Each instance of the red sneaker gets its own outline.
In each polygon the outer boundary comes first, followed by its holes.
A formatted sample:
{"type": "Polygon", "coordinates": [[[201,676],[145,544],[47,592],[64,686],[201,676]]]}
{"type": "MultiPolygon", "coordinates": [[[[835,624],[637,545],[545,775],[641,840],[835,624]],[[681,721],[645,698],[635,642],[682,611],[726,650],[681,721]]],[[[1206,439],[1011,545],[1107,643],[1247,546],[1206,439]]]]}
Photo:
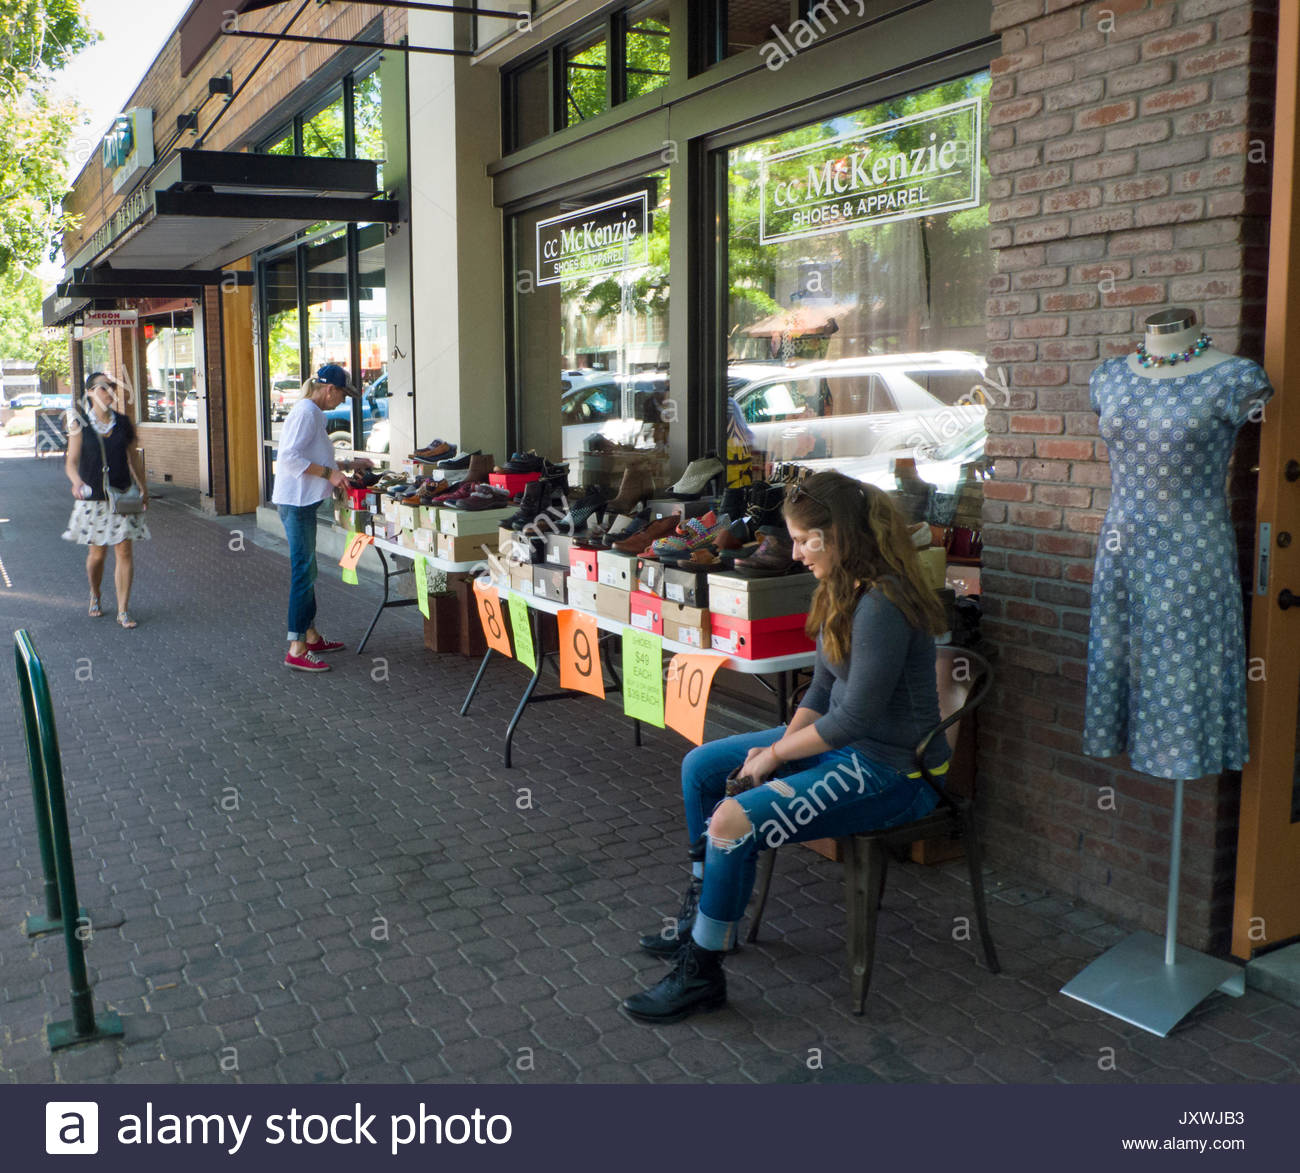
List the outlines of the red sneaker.
{"type": "Polygon", "coordinates": [[[284,662],[285,666],[291,669],[306,672],[321,672],[330,670],[331,666],[318,659],[309,650],[305,655],[297,656],[287,653],[284,662]]]}
{"type": "Polygon", "coordinates": [[[316,655],[338,651],[344,649],[345,645],[342,641],[333,641],[322,639],[319,643],[306,642],[307,653],[316,655]]]}

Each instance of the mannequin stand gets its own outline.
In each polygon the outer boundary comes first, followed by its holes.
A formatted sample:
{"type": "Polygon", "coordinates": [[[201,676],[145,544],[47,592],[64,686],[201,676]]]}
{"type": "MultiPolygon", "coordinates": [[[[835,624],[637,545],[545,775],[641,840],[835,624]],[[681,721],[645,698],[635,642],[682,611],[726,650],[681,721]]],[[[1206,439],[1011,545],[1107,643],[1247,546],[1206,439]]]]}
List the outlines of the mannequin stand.
{"type": "Polygon", "coordinates": [[[1184,780],[1175,782],[1165,941],[1143,930],[1135,933],[1090,964],[1060,990],[1064,994],[1164,1038],[1178,1022],[1216,989],[1235,997],[1245,994],[1244,968],[1176,944],[1181,852],[1181,834],[1184,780]]]}

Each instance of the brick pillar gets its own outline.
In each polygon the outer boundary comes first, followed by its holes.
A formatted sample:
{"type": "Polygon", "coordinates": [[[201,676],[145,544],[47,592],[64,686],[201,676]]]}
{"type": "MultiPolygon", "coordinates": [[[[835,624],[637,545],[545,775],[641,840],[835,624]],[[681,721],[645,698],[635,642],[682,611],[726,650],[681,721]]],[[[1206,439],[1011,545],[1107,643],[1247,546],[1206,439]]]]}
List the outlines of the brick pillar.
{"type": "MultiPolygon", "coordinates": [[[[998,688],[981,717],[980,770],[991,855],[1132,923],[1163,932],[1172,783],[1129,771],[1126,757],[1101,761],[1081,755],[1091,580],[1098,532],[1109,498],[1110,470],[1088,397],[1089,374],[1100,360],[1133,350],[1147,315],[1172,304],[1194,308],[1221,350],[1261,359],[1273,51],[1277,5],[1269,0],[1005,0],[994,5],[992,29],[1002,36],[1002,56],[993,62],[989,141],[991,246],[999,258],[988,307],[988,361],[1008,374],[1009,396],[988,413],[988,454],[995,459],[994,479],[986,484],[983,589],[986,633],[998,651],[998,688]]],[[[1230,921],[1239,775],[1228,774],[1186,788],[1180,939],[1200,949],[1224,949],[1230,921]]],[[[1250,584],[1257,426],[1248,425],[1235,456],[1231,487],[1246,589],[1250,584]]]]}

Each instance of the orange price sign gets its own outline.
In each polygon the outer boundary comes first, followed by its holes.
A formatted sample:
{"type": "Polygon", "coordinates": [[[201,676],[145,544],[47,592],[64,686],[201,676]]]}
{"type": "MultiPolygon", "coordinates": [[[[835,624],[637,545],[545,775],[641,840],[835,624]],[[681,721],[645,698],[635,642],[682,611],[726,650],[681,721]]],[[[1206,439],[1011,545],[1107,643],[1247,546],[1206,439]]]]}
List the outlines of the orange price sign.
{"type": "Polygon", "coordinates": [[[597,650],[598,646],[599,628],[594,617],[569,609],[558,611],[557,618],[560,646],[560,683],[562,688],[580,691],[605,699],[603,676],[597,650]]]}
{"type": "Polygon", "coordinates": [[[347,536],[347,544],[343,555],[338,564],[346,570],[355,570],[359,559],[366,547],[373,542],[373,536],[368,534],[351,532],[347,536]]]}
{"type": "Polygon", "coordinates": [[[707,706],[713,680],[717,670],[727,662],[725,657],[680,653],[673,656],[667,669],[665,687],[665,724],[678,732],[697,745],[702,744],[707,706]]]}
{"type": "Polygon", "coordinates": [[[489,586],[485,587],[476,582],[473,588],[476,596],[480,618],[486,642],[490,648],[508,657],[512,657],[512,652],[506,623],[503,614],[500,597],[495,587],[489,586]]]}

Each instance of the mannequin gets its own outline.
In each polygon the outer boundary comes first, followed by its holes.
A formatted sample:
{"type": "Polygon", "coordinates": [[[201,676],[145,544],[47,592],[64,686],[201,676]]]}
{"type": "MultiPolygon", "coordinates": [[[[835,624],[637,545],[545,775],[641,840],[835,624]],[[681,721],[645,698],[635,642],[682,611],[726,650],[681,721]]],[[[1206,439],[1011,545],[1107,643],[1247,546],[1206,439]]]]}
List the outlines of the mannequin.
{"type": "Polygon", "coordinates": [[[1127,357],[1129,369],[1134,373],[1157,379],[1172,378],[1199,373],[1231,357],[1209,345],[1209,336],[1197,327],[1195,313],[1187,309],[1171,309],[1149,316],[1145,322],[1145,336],[1140,346],[1155,362],[1146,366],[1142,364],[1140,352],[1135,352],[1127,357]],[[1179,355],[1177,363],[1161,364],[1159,359],[1169,359],[1179,355]],[[1180,357],[1197,350],[1201,351],[1189,359],[1180,357]],[[1197,347],[1203,337],[1206,345],[1197,347]]]}

